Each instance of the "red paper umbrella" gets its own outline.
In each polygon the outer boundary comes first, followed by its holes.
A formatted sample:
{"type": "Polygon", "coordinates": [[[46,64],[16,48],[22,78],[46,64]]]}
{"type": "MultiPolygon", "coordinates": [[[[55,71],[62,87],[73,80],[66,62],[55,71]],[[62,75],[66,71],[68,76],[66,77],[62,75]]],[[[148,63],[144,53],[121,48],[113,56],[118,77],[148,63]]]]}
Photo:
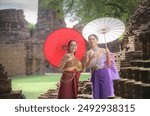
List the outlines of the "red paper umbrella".
{"type": "Polygon", "coordinates": [[[86,46],[85,41],[82,35],[77,31],[73,29],[69,28],[62,28],[54,31],[50,34],[48,36],[44,44],[44,53],[46,58],[49,62],[52,65],[56,67],[60,64],[61,60],[66,52],[67,52],[67,45],[70,40],[75,40],[77,43],[77,50],[75,56],[80,60],[82,59],[84,54],[86,50],[86,46]]]}

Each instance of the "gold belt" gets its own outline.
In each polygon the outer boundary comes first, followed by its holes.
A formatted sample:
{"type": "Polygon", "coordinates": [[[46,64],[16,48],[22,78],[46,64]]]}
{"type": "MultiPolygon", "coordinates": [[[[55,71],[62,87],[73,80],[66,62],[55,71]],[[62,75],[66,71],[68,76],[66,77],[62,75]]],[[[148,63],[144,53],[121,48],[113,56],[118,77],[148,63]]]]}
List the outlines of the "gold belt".
{"type": "Polygon", "coordinates": [[[93,71],[105,68],[107,67],[96,66],[92,66],[94,67],[91,67],[91,71],[93,71]]]}

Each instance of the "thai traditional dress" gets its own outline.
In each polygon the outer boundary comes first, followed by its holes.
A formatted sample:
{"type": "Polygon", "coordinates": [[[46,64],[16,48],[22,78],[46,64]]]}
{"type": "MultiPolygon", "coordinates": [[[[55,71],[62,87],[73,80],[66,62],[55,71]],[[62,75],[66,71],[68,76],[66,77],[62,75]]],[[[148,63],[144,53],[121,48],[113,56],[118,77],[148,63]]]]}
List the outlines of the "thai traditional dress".
{"type": "Polygon", "coordinates": [[[100,48],[94,51],[91,49],[89,53],[91,54],[95,52],[97,55],[97,57],[92,60],[90,66],[91,70],[91,74],[92,90],[93,98],[96,99],[107,99],[109,95],[110,96],[114,96],[113,79],[119,79],[119,75],[117,70],[115,66],[114,58],[112,53],[110,53],[111,55],[111,67],[109,68],[106,63],[107,59],[106,54],[107,54],[105,49],[104,48],[102,52],[100,53],[102,54],[99,54],[100,48]]]}
{"type": "MultiPolygon", "coordinates": [[[[61,99],[75,99],[77,98],[78,90],[78,83],[80,75],[80,73],[82,69],[82,65],[80,61],[75,57],[72,57],[74,58],[70,61],[68,61],[65,65],[63,69],[64,69],[61,77],[60,84],[58,92],[58,97],[56,98],[61,99]]],[[[62,63],[63,65],[63,60],[62,63]]]]}

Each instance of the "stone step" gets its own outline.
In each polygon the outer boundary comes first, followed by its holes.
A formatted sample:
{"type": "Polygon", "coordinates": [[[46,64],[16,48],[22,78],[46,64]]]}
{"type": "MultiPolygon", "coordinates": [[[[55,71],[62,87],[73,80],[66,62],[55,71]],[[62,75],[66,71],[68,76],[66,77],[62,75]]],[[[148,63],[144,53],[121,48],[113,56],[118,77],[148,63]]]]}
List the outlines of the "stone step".
{"type": "Polygon", "coordinates": [[[22,94],[22,90],[17,90],[13,91],[9,92],[11,93],[6,93],[0,94],[0,99],[26,99],[24,94],[22,94]]]}
{"type": "Polygon", "coordinates": [[[130,64],[132,67],[136,66],[134,67],[139,67],[150,68],[150,60],[132,60],[131,59],[130,64]]]}
{"type": "Polygon", "coordinates": [[[92,93],[91,86],[91,82],[87,82],[84,87],[82,91],[83,94],[91,94],[92,93]]]}
{"type": "Polygon", "coordinates": [[[142,81],[144,83],[150,83],[150,68],[144,68],[140,69],[141,82],[142,81]]]}
{"type": "Polygon", "coordinates": [[[150,68],[138,67],[123,67],[125,68],[121,68],[120,71],[121,78],[133,79],[137,81],[142,81],[144,83],[150,83],[150,68]]]}
{"type": "Polygon", "coordinates": [[[57,97],[58,93],[56,91],[55,93],[51,93],[50,95],[50,99],[57,99],[57,97]]]}
{"type": "Polygon", "coordinates": [[[0,72],[4,72],[4,65],[3,67],[1,63],[0,65],[0,72]]]}
{"type": "Polygon", "coordinates": [[[129,79],[122,79],[118,80],[115,80],[114,83],[114,90],[115,96],[120,96],[121,98],[132,99],[150,99],[150,83],[142,83],[141,81],[137,81],[129,79]]]}
{"type": "Polygon", "coordinates": [[[123,99],[121,97],[117,96],[109,96],[108,99],[123,99]]]}
{"type": "Polygon", "coordinates": [[[141,85],[142,93],[142,99],[150,99],[150,84],[143,84],[141,85]]]}
{"type": "Polygon", "coordinates": [[[78,99],[92,99],[92,95],[86,94],[78,94],[77,100],[78,99]]]}
{"type": "Polygon", "coordinates": [[[11,83],[11,79],[6,79],[8,80],[0,81],[0,94],[6,93],[10,93],[12,90],[11,83]]]}
{"type": "Polygon", "coordinates": [[[140,51],[126,51],[125,54],[125,59],[129,61],[130,60],[132,60],[141,59],[142,55],[142,52],[140,51]]]}
{"type": "Polygon", "coordinates": [[[134,80],[128,80],[124,83],[125,91],[125,98],[129,99],[133,99],[134,97],[134,91],[133,86],[136,81],[134,80]]]}
{"type": "Polygon", "coordinates": [[[42,94],[37,98],[39,99],[56,99],[57,97],[58,91],[54,89],[49,89],[46,93],[42,94]]]}
{"type": "Polygon", "coordinates": [[[7,72],[0,72],[0,81],[3,81],[8,79],[8,75],[7,72]]]}
{"type": "Polygon", "coordinates": [[[44,95],[42,95],[37,98],[39,99],[49,99],[49,97],[44,95]]]}

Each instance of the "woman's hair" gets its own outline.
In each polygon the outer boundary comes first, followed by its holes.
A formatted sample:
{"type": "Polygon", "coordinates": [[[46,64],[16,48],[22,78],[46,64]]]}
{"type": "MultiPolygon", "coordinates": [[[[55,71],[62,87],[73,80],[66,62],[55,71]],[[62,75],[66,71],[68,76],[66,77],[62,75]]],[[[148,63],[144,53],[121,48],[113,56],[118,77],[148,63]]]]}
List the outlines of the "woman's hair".
{"type": "Polygon", "coordinates": [[[88,38],[89,40],[89,37],[94,36],[97,40],[98,42],[99,38],[96,36],[98,35],[92,34],[88,36],[88,38]]]}
{"type": "MultiPolygon", "coordinates": [[[[68,42],[67,49],[68,54],[70,50],[69,47],[72,41],[73,42],[78,43],[74,40],[71,40],[68,42]]],[[[74,55],[76,53],[75,51],[74,55]]]]}

